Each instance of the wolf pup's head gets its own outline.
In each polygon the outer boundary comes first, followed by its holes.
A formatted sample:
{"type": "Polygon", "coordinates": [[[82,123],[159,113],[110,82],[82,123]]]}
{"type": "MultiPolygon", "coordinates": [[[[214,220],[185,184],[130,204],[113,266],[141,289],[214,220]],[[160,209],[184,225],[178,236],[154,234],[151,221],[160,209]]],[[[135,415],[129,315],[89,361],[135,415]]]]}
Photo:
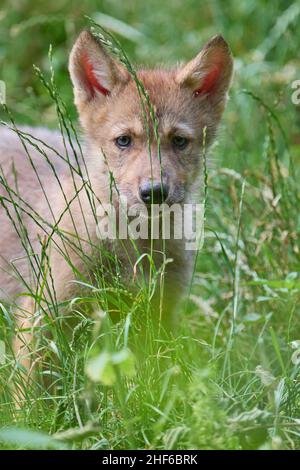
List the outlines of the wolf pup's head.
{"type": "Polygon", "coordinates": [[[98,166],[94,158],[104,159],[108,168],[113,175],[119,194],[126,197],[129,205],[143,202],[147,205],[164,202],[170,204],[184,202],[189,190],[200,173],[203,142],[209,146],[213,140],[225,106],[232,75],[233,61],[229,47],[221,36],[215,36],[209,41],[195,58],[186,64],[170,70],[161,68],[150,70],[142,69],[137,71],[137,76],[147,92],[155,114],[156,127],[152,121],[147,106],[143,108],[140,95],[136,83],[125,67],[115,60],[91,33],[85,31],[80,34],[73,48],[70,57],[69,70],[74,87],[75,101],[88,145],[94,160],[95,170],[98,166]]]}

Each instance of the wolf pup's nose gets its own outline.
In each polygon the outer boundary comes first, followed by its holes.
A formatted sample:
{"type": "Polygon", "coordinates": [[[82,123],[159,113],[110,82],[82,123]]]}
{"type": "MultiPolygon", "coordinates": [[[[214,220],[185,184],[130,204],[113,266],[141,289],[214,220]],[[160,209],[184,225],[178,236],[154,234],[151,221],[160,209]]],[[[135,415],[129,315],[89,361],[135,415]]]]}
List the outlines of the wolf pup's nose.
{"type": "Polygon", "coordinates": [[[162,203],[168,198],[169,188],[167,184],[162,182],[153,182],[149,181],[142,184],[139,189],[140,197],[143,202],[147,205],[154,204],[158,204],[162,203]]]}

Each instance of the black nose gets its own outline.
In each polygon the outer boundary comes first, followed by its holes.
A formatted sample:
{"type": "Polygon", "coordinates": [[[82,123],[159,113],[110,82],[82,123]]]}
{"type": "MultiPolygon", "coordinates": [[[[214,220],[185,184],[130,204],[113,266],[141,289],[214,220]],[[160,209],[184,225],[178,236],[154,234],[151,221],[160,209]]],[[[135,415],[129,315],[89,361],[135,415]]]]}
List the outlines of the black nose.
{"type": "Polygon", "coordinates": [[[163,202],[167,199],[169,191],[168,184],[161,182],[153,182],[149,181],[142,184],[139,189],[140,197],[143,202],[148,205],[151,204],[159,204],[163,202]]]}

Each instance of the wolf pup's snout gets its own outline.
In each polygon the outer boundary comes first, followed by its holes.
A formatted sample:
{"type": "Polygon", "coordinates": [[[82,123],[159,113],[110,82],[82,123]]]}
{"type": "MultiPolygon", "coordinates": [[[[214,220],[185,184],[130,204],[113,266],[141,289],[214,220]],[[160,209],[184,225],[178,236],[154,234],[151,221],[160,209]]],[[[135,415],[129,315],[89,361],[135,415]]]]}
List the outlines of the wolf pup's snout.
{"type": "Polygon", "coordinates": [[[140,198],[146,205],[155,204],[160,204],[166,201],[169,193],[169,188],[166,182],[151,182],[151,180],[141,184],[139,190],[140,198]]]}

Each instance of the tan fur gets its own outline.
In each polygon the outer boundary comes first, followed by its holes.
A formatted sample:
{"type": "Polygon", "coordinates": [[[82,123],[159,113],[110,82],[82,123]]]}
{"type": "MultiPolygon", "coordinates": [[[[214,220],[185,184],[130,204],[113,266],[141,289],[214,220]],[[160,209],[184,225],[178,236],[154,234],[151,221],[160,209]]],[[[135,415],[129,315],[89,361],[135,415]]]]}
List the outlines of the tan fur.
{"type": "MultiPolygon", "coordinates": [[[[148,179],[160,180],[161,172],[153,126],[147,112],[151,141],[151,164],[148,151],[146,126],[136,85],[127,71],[110,56],[89,32],[82,32],[70,55],[70,72],[74,87],[75,99],[83,131],[84,155],[94,197],[104,202],[110,202],[109,170],[112,172],[120,194],[126,196],[130,205],[140,202],[139,186],[148,179]],[[83,64],[86,57],[94,75],[110,93],[106,96],[88,85],[83,64]],[[131,134],[134,143],[130,148],[120,150],[115,143],[115,139],[122,134],[131,134]]],[[[219,36],[211,41],[194,60],[182,67],[170,70],[159,69],[138,71],[138,76],[148,93],[159,124],[158,128],[161,144],[162,177],[168,182],[170,189],[168,204],[177,203],[197,202],[201,169],[201,151],[203,139],[203,128],[207,128],[206,146],[210,145],[214,137],[225,105],[232,72],[232,58],[226,42],[219,36]],[[210,69],[216,62],[220,68],[221,72],[211,93],[195,96],[193,92],[200,87],[210,69]],[[173,148],[170,142],[171,137],[176,134],[189,138],[188,146],[183,152],[173,148]]],[[[16,185],[12,163],[17,171],[17,192],[34,210],[51,223],[59,220],[59,228],[68,233],[74,233],[74,225],[78,233],[74,240],[74,246],[66,248],[74,266],[85,275],[90,275],[93,282],[93,264],[89,262],[89,256],[98,263],[106,261],[96,259],[89,238],[96,247],[100,243],[96,235],[94,216],[85,189],[73,201],[68,211],[61,217],[67,204],[49,164],[31,145],[27,143],[28,152],[38,170],[38,178],[35,173],[18,135],[11,130],[0,129],[0,161],[2,169],[13,189],[16,185]],[[83,259],[76,248],[81,248],[86,255],[83,259]],[[42,187],[47,195],[53,214],[49,208],[42,187]]],[[[25,290],[24,283],[13,275],[12,263],[16,265],[27,282],[34,286],[36,280],[32,279],[20,240],[4,209],[0,208],[1,237],[0,242],[0,286],[3,293],[11,299],[25,290]]],[[[165,299],[166,310],[172,310],[172,305],[176,304],[191,272],[192,259],[189,252],[185,251],[182,240],[169,240],[166,246],[166,256],[174,261],[167,266],[166,280],[169,297],[165,299]]],[[[55,234],[49,248],[51,271],[51,287],[47,295],[51,298],[55,290],[57,302],[70,298],[76,290],[73,271],[60,252],[65,250],[61,238],[55,234]]],[[[73,199],[76,191],[69,165],[65,163],[53,152],[45,148],[48,157],[58,171],[68,202],[73,199]]],[[[57,133],[45,129],[20,129],[32,134],[58,151],[61,155],[65,155],[62,137],[57,133]]],[[[131,260],[125,255],[124,246],[113,244],[123,262],[123,280],[132,286],[133,274],[132,266],[136,261],[136,255],[129,242],[125,242],[131,260]]],[[[50,229],[43,222],[41,228],[25,215],[25,220],[34,251],[41,253],[41,240],[50,229]]],[[[150,241],[142,240],[137,242],[141,254],[150,251],[150,241]]],[[[161,251],[163,243],[159,240],[153,245],[157,252],[161,251]]],[[[83,181],[79,176],[75,176],[77,188],[82,187],[83,181]]],[[[164,258],[158,252],[155,257],[158,267],[164,258]]],[[[28,315],[32,315],[32,306],[23,319],[28,323],[28,315]]],[[[6,190],[0,188],[0,195],[7,196],[6,190]]],[[[113,197],[114,203],[117,195],[115,191],[113,197]]]]}

